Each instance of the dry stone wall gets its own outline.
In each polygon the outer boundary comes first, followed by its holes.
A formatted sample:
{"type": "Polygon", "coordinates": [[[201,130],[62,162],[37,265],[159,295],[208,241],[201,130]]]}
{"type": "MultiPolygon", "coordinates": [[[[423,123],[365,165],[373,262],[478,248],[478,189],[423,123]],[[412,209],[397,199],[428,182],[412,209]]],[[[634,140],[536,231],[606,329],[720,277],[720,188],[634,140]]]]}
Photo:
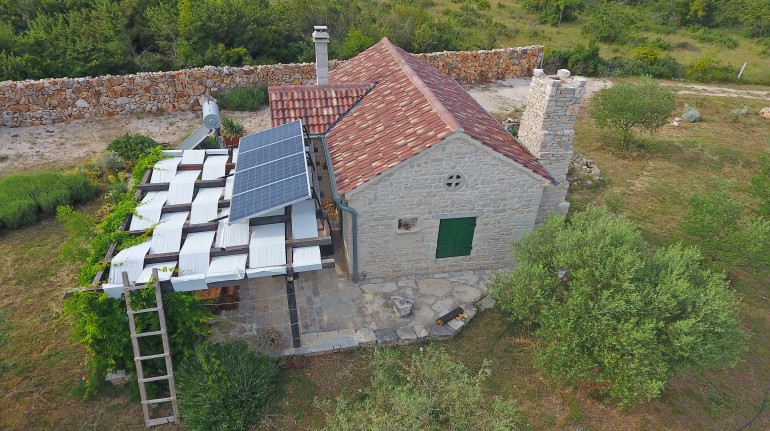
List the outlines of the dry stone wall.
{"type": "MultiPolygon", "coordinates": [[[[114,116],[137,112],[150,112],[200,109],[200,101],[217,92],[238,86],[281,85],[294,85],[309,84],[315,82],[315,67],[312,63],[234,67],[207,67],[167,72],[150,72],[119,76],[47,79],[34,81],[0,81],[0,106],[2,113],[0,127],[16,127],[45,124],[85,118],[114,116]]],[[[470,51],[417,54],[420,58],[464,84],[485,82],[514,77],[529,77],[542,58],[543,46],[531,46],[483,51],[470,51]]],[[[330,68],[340,63],[331,61],[330,68]]]]}

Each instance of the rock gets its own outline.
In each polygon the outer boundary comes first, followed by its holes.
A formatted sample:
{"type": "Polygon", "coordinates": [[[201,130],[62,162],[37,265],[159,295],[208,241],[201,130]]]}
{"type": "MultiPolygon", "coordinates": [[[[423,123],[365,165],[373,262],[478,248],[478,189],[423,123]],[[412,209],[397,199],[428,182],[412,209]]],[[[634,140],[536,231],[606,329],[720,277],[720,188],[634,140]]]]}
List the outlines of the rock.
{"type": "Polygon", "coordinates": [[[82,108],[89,108],[90,106],[90,104],[83,99],[78,99],[75,104],[77,107],[82,108]]]}
{"type": "Polygon", "coordinates": [[[769,119],[770,119],[770,107],[764,107],[766,108],[762,108],[759,112],[759,115],[764,118],[769,119]]]}
{"type": "Polygon", "coordinates": [[[493,308],[496,304],[496,300],[490,296],[488,295],[487,295],[478,302],[477,304],[480,310],[484,310],[493,308]]]}
{"type": "Polygon", "coordinates": [[[415,328],[410,326],[404,327],[396,328],[396,333],[401,341],[409,342],[412,341],[416,341],[418,338],[415,328]]]}
{"type": "Polygon", "coordinates": [[[413,301],[407,299],[399,296],[392,296],[391,300],[395,312],[398,317],[403,317],[407,316],[411,313],[413,305],[413,301]]]}
{"type": "Polygon", "coordinates": [[[109,382],[116,386],[124,384],[128,382],[130,378],[130,374],[127,374],[125,370],[119,370],[113,373],[108,373],[105,378],[105,381],[109,382]]]}
{"type": "Polygon", "coordinates": [[[429,332],[428,331],[424,325],[418,325],[414,327],[416,336],[420,339],[421,339],[425,338],[429,336],[429,332]]]}
{"type": "Polygon", "coordinates": [[[369,328],[362,328],[356,332],[355,337],[359,345],[363,346],[372,345],[376,343],[376,339],[375,334],[373,330],[369,328]]]}
{"type": "Polygon", "coordinates": [[[734,116],[745,116],[748,112],[748,108],[747,106],[743,106],[742,108],[735,109],[731,111],[731,114],[734,116]]]}
{"type": "Polygon", "coordinates": [[[395,344],[399,339],[399,338],[394,329],[383,329],[374,331],[376,341],[378,345],[388,345],[395,344]]]}
{"type": "Polygon", "coordinates": [[[456,333],[457,332],[464,326],[466,322],[462,320],[454,319],[446,323],[446,326],[449,326],[452,330],[452,331],[456,333]]]}

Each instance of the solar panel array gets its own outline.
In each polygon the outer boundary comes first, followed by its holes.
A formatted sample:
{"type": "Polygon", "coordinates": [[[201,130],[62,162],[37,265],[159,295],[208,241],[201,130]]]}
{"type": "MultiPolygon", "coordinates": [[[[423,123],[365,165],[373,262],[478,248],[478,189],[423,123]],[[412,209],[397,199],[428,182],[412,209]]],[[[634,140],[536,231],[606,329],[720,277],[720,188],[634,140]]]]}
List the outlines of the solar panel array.
{"type": "Polygon", "coordinates": [[[251,218],[265,212],[292,204],[311,196],[308,175],[302,126],[300,120],[240,138],[241,139],[230,208],[230,222],[251,218]]]}

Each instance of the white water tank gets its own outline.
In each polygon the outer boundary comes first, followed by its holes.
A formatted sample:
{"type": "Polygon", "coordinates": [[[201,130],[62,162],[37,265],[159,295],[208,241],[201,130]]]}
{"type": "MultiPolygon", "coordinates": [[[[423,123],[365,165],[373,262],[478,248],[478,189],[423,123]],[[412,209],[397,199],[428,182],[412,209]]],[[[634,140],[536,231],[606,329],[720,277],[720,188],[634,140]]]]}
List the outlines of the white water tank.
{"type": "Polygon", "coordinates": [[[209,130],[219,129],[221,126],[221,120],[219,108],[215,100],[205,101],[202,105],[203,123],[209,130]]]}

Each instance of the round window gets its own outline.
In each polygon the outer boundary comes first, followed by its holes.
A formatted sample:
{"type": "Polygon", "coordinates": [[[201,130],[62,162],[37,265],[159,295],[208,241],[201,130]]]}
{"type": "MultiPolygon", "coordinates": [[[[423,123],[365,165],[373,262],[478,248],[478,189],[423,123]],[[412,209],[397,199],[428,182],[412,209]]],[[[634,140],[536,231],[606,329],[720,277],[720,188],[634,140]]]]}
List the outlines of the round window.
{"type": "Polygon", "coordinates": [[[453,190],[461,188],[465,183],[465,175],[458,173],[454,173],[448,175],[444,177],[444,186],[449,189],[453,190]]]}

